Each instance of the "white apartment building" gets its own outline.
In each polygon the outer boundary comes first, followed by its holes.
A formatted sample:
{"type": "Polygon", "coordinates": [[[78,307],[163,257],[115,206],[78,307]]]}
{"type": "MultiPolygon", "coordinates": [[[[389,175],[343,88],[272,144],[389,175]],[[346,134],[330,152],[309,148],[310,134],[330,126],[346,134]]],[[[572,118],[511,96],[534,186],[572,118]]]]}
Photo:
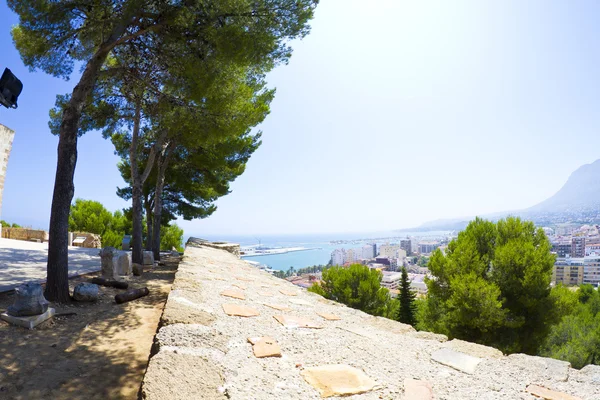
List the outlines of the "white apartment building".
{"type": "Polygon", "coordinates": [[[584,284],[591,284],[597,287],[600,285],[600,253],[593,253],[593,254],[584,258],[583,281],[584,284]]]}
{"type": "Polygon", "coordinates": [[[366,245],[362,247],[362,258],[365,259],[371,259],[375,257],[376,256],[375,251],[375,245],[371,244],[370,245],[366,245]]]}
{"type": "Polygon", "coordinates": [[[345,261],[347,263],[354,263],[359,260],[362,259],[362,249],[348,249],[350,250],[346,250],[345,261]]]}
{"type": "Polygon", "coordinates": [[[398,289],[402,275],[401,272],[394,272],[382,271],[383,276],[380,285],[391,290],[395,290],[398,289]]]}
{"type": "Polygon", "coordinates": [[[382,257],[394,258],[397,257],[397,252],[401,249],[399,244],[389,245],[391,244],[385,244],[380,246],[379,247],[379,256],[382,257]]]}
{"type": "Polygon", "coordinates": [[[346,257],[346,253],[345,249],[335,249],[331,254],[331,261],[332,265],[340,265],[338,266],[344,265],[346,257]]]}

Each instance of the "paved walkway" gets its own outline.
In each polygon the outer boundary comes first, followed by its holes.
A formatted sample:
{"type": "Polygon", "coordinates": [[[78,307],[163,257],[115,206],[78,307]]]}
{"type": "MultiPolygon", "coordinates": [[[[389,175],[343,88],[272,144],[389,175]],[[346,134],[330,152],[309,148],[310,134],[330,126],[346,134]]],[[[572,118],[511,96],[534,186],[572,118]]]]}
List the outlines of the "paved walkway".
{"type": "MultiPolygon", "coordinates": [[[[0,292],[11,290],[22,283],[30,281],[44,282],[46,278],[46,268],[48,243],[40,243],[0,238],[0,292]]],[[[69,247],[69,277],[99,271],[101,267],[99,254],[98,256],[99,249],[93,249],[74,247],[69,247]]]]}

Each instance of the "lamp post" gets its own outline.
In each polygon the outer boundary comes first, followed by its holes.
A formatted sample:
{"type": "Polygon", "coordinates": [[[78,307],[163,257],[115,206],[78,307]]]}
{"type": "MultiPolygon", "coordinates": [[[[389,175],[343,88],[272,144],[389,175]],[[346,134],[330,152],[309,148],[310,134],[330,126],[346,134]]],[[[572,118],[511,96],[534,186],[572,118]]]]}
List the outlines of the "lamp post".
{"type": "Polygon", "coordinates": [[[6,67],[0,79],[0,104],[7,108],[12,108],[16,109],[18,107],[17,102],[18,97],[23,89],[23,85],[21,81],[6,67]]]}

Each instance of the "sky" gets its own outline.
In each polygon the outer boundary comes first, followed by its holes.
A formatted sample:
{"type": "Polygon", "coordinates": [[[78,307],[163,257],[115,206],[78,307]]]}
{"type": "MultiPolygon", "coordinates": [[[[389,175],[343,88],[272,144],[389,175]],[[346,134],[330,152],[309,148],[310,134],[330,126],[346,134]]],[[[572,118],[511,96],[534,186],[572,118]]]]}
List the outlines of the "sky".
{"type": "MultiPolygon", "coordinates": [[[[389,231],[398,228],[408,228],[436,219],[480,215],[532,206],[556,193],[575,169],[600,158],[600,73],[600,27],[597,23],[600,1],[481,1],[323,0],[317,8],[310,35],[292,44],[294,52],[289,64],[278,67],[268,77],[269,86],[278,89],[270,114],[261,126],[263,144],[250,159],[245,172],[231,185],[232,193],[217,201],[218,210],[208,219],[178,222],[190,236],[389,231]]],[[[0,0],[0,68],[8,67],[25,83],[17,111],[0,108],[0,123],[17,131],[6,175],[1,219],[47,230],[55,174],[57,138],[48,132],[48,110],[53,106],[56,94],[69,93],[78,77],[65,81],[25,68],[12,42],[9,28],[19,20],[0,0]]],[[[74,197],[101,201],[110,211],[129,206],[115,195],[116,187],[125,185],[117,171],[113,145],[96,132],[80,138],[74,197]]]]}

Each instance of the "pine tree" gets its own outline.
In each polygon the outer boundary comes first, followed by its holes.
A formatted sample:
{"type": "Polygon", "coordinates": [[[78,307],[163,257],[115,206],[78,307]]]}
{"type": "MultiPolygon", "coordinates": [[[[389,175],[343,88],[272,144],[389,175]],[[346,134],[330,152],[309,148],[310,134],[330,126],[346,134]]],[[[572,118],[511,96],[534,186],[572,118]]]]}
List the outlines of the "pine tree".
{"type": "Polygon", "coordinates": [[[416,295],[414,291],[410,288],[410,282],[408,278],[408,274],[405,267],[402,267],[402,273],[400,291],[399,296],[400,306],[398,312],[398,321],[407,324],[414,326],[416,324],[415,311],[415,301],[416,295]]]}

